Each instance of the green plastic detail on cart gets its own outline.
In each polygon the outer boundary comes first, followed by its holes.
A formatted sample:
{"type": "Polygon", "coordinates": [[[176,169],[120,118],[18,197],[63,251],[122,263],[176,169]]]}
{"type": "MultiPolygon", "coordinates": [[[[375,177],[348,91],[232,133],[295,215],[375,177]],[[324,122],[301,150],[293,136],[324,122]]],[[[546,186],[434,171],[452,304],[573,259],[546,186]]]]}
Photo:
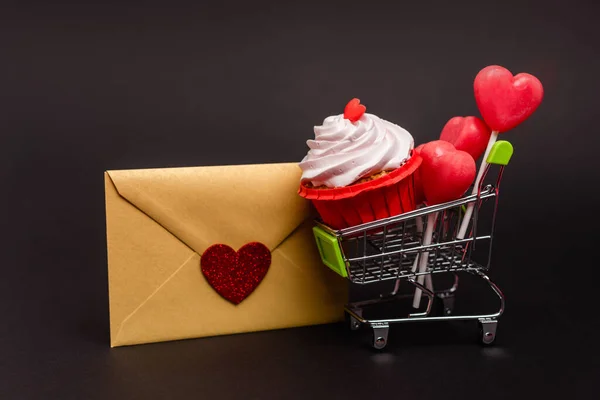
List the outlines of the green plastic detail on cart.
{"type": "Polygon", "coordinates": [[[314,228],[313,226],[313,231],[322,261],[328,267],[346,279],[347,275],[348,277],[346,267],[337,238],[316,225],[314,228]]]}
{"type": "Polygon", "coordinates": [[[511,143],[507,141],[501,140],[495,143],[492,148],[489,154],[486,163],[507,166],[513,154],[513,147],[511,143]]]}

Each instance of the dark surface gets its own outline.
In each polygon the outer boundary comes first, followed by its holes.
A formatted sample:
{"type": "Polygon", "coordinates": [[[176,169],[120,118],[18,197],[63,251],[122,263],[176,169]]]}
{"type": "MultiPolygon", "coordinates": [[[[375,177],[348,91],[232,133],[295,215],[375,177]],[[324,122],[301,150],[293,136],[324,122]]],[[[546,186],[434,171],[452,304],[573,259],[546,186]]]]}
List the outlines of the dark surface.
{"type": "Polygon", "coordinates": [[[600,11],[595,1],[484,2],[457,5],[452,2],[341,3],[317,6],[304,1],[291,4],[158,5],[50,4],[46,2],[4,2],[0,19],[0,173],[2,214],[0,300],[0,399],[167,399],[444,398],[596,398],[598,377],[597,306],[594,292],[596,268],[598,183],[597,76],[600,66],[596,19],[600,11]],[[102,171],[115,169],[295,161],[303,158],[313,125],[340,111],[350,97],[359,96],[373,113],[406,127],[420,143],[436,138],[445,122],[454,115],[478,115],[472,93],[472,80],[481,67],[494,63],[538,76],[546,88],[545,102],[530,120],[506,135],[517,151],[505,175],[491,277],[505,290],[508,301],[495,348],[482,348],[475,344],[476,326],[468,323],[395,326],[385,353],[372,352],[341,325],[334,325],[113,349],[108,345],[108,308],[102,171]]]}

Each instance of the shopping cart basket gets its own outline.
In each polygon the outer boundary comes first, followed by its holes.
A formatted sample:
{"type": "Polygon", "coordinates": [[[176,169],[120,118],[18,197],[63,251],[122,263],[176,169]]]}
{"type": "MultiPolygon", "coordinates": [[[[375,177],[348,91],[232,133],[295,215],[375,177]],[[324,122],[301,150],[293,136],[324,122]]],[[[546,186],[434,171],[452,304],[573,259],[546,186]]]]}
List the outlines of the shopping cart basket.
{"type": "Polygon", "coordinates": [[[489,153],[487,168],[476,193],[447,203],[425,207],[393,217],[338,230],[334,230],[318,220],[313,230],[322,260],[325,265],[355,284],[364,285],[387,281],[394,285],[391,293],[369,300],[348,303],[345,308],[352,331],[364,324],[372,329],[372,346],[380,350],[387,345],[389,324],[420,321],[477,320],[480,326],[482,344],[492,344],[495,339],[498,318],[503,314],[505,300],[501,291],[486,274],[490,266],[493,234],[498,202],[499,188],[503,172],[513,153],[512,145],[505,141],[498,141],[489,153]],[[472,274],[484,280],[499,300],[499,308],[493,313],[470,315],[453,315],[454,297],[458,287],[459,277],[457,273],[461,271],[472,274]],[[426,297],[425,306],[414,309],[401,317],[368,319],[363,316],[364,309],[383,303],[394,302],[408,296],[399,293],[400,281],[406,281],[426,297]],[[450,275],[452,287],[442,290],[434,290],[432,276],[450,275]],[[485,178],[493,165],[499,170],[495,183],[484,185],[485,178]],[[439,316],[431,313],[435,298],[440,299],[444,309],[439,316]],[[468,234],[461,238],[459,227],[466,215],[469,220],[468,234]],[[431,243],[427,245],[423,240],[428,223],[433,232],[431,243]],[[425,270],[416,268],[421,257],[428,257],[425,270]],[[468,207],[473,207],[473,213],[465,212],[468,207]]]}

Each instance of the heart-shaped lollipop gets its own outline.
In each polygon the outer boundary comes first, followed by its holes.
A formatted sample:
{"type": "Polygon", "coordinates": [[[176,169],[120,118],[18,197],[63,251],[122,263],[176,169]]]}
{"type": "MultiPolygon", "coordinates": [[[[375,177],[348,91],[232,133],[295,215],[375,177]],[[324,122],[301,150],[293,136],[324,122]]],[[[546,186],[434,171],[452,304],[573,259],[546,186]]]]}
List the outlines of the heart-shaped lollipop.
{"type": "MultiPolygon", "coordinates": [[[[525,73],[521,73],[513,76],[511,72],[504,67],[493,65],[481,70],[477,75],[474,82],[474,92],[476,101],[481,114],[486,123],[492,130],[475,182],[472,193],[476,195],[486,170],[486,160],[500,132],[504,132],[515,127],[529,117],[539,106],[543,98],[544,93],[542,84],[535,76],[525,73]]],[[[469,203],[456,237],[460,239],[465,237],[473,211],[475,203],[469,203]]]]}
{"type": "MultiPolygon", "coordinates": [[[[424,193],[428,205],[447,202],[460,198],[472,183],[476,173],[476,166],[474,160],[468,152],[457,150],[451,143],[441,140],[426,143],[419,151],[423,161],[419,169],[424,193]]],[[[413,271],[418,266],[419,275],[417,279],[418,283],[422,285],[424,281],[424,274],[427,269],[429,252],[424,250],[415,260],[413,271]]],[[[423,235],[422,246],[428,246],[432,243],[433,229],[436,222],[438,212],[428,214],[426,230],[423,235]]],[[[419,308],[422,294],[421,290],[416,288],[412,307],[419,308]]]]}
{"type": "Polygon", "coordinates": [[[442,140],[438,140],[427,143],[421,150],[420,154],[423,159],[423,161],[420,169],[424,194],[427,201],[428,205],[443,203],[460,198],[466,191],[472,183],[476,174],[476,168],[475,161],[468,152],[458,150],[450,143],[442,140]]]}
{"type": "Polygon", "coordinates": [[[450,119],[446,124],[441,132],[440,139],[448,142],[454,145],[457,150],[466,151],[476,160],[484,153],[491,134],[490,128],[479,118],[472,116],[462,117],[458,116],[450,119]]]}
{"type": "Polygon", "coordinates": [[[476,77],[474,83],[474,93],[477,104],[483,118],[489,127],[495,131],[504,132],[515,127],[525,120],[535,111],[542,101],[544,92],[542,84],[535,76],[525,73],[520,73],[514,76],[504,67],[493,65],[481,70],[476,77]]]}

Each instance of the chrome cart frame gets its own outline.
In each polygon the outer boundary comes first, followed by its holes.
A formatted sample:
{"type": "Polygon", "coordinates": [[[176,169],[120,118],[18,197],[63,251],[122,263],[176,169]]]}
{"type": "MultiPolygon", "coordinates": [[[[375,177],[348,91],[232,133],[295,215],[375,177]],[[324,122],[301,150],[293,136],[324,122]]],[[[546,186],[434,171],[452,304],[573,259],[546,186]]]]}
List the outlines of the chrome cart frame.
{"type": "Polygon", "coordinates": [[[490,266],[493,235],[497,209],[500,184],[504,170],[512,154],[512,147],[509,142],[499,141],[494,146],[487,160],[488,164],[476,194],[466,196],[455,201],[421,208],[401,215],[339,230],[335,230],[318,221],[314,229],[315,238],[324,264],[353,283],[363,285],[386,281],[393,283],[394,287],[391,293],[369,300],[350,303],[345,307],[351,329],[356,331],[362,324],[370,327],[373,333],[372,344],[375,349],[382,349],[387,345],[389,324],[422,321],[474,320],[479,321],[482,344],[491,344],[495,341],[498,318],[504,313],[505,299],[500,289],[487,275],[490,266]],[[458,288],[459,278],[457,273],[462,271],[483,279],[499,300],[499,308],[493,312],[473,315],[453,315],[454,297],[458,288]],[[364,317],[363,309],[379,304],[395,301],[414,296],[399,293],[399,286],[402,280],[407,282],[427,297],[427,304],[402,317],[370,319],[364,317]],[[433,290],[433,277],[439,274],[451,274],[453,281],[452,287],[442,290],[433,290]],[[485,177],[493,164],[499,165],[498,177],[495,183],[484,186],[485,177]],[[470,214],[469,233],[463,238],[459,237],[458,232],[464,216],[470,214]],[[444,309],[441,315],[432,315],[432,306],[436,298],[440,299],[444,309]],[[428,229],[433,231],[431,244],[424,244],[424,235],[430,222],[434,224],[428,229]],[[421,257],[428,257],[426,268],[417,268],[421,257]],[[469,205],[474,208],[474,213],[464,213],[469,205]]]}

